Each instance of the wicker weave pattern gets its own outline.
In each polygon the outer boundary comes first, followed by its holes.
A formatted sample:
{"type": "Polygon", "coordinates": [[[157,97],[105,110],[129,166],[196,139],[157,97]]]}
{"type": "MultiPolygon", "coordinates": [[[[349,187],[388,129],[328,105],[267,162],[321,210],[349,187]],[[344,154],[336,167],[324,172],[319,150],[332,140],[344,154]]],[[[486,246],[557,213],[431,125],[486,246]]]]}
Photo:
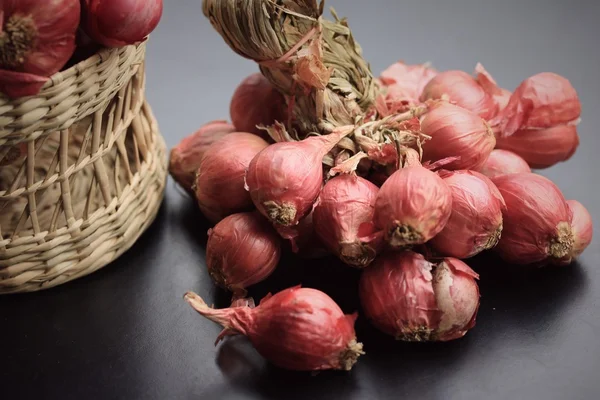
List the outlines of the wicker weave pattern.
{"type": "Polygon", "coordinates": [[[166,150],[151,109],[144,99],[144,44],[120,49],[108,50],[53,77],[38,96],[12,102],[0,97],[0,293],[31,291],[51,287],[90,273],[112,261],[130,247],[153,220],[162,200],[166,178],[166,150]]]}

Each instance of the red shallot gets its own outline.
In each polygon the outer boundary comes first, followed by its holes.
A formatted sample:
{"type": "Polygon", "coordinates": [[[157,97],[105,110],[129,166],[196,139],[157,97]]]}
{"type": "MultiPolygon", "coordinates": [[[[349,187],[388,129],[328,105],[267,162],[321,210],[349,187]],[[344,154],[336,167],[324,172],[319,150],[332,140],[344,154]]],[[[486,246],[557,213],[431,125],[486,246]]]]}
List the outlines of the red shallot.
{"type": "Polygon", "coordinates": [[[75,38],[80,19],[80,0],[2,0],[0,4],[0,91],[12,98],[34,95],[38,93],[44,84],[48,81],[48,77],[59,71],[67,62],[75,50],[75,38]]]}
{"type": "Polygon", "coordinates": [[[509,136],[518,130],[529,129],[542,129],[554,127],[561,125],[574,125],[578,120],[581,113],[581,105],[576,91],[567,79],[554,73],[545,72],[533,76],[523,81],[513,94],[506,108],[498,118],[498,123],[502,136],[509,136]]]}
{"type": "Polygon", "coordinates": [[[187,190],[191,190],[198,169],[203,156],[210,145],[219,140],[226,135],[235,131],[234,126],[225,121],[213,121],[204,125],[194,133],[186,137],[176,146],[170,151],[169,169],[170,173],[173,177],[181,186],[187,190]]]}
{"type": "Polygon", "coordinates": [[[357,342],[354,326],[357,314],[345,315],[336,303],[326,294],[316,289],[293,287],[282,291],[274,295],[268,295],[254,308],[244,306],[221,309],[210,308],[196,293],[188,292],[185,296],[186,301],[201,315],[221,325],[224,329],[217,339],[217,343],[226,336],[235,335],[246,335],[252,344],[261,355],[275,365],[284,369],[303,371],[313,371],[333,369],[338,370],[350,370],[356,362],[359,356],[363,354],[362,343],[357,342]]]}
{"type": "Polygon", "coordinates": [[[447,341],[460,338],[470,329],[474,327],[479,303],[478,275],[462,261],[454,258],[446,258],[437,264],[430,263],[420,254],[410,251],[406,251],[399,253],[387,253],[376,259],[373,264],[362,273],[359,285],[359,292],[362,306],[366,316],[378,329],[400,340],[421,342],[426,341],[447,341]]]}
{"type": "Polygon", "coordinates": [[[543,129],[529,129],[519,130],[507,137],[499,137],[497,140],[497,148],[509,150],[517,154],[521,157],[533,168],[546,168],[555,165],[556,163],[568,160],[575,152],[579,144],[579,138],[576,126],[568,125],[559,125],[554,127],[543,129]]]}
{"type": "Polygon", "coordinates": [[[377,254],[381,243],[381,235],[376,235],[373,218],[376,197],[379,189],[372,183],[365,179],[352,174],[343,174],[328,181],[322,190],[317,205],[314,210],[314,217],[315,231],[321,240],[333,254],[337,255],[342,261],[349,265],[362,268],[371,263],[377,254]]]}
{"type": "Polygon", "coordinates": [[[98,43],[108,47],[120,47],[141,42],[156,28],[162,16],[163,0],[86,0],[81,2],[84,8],[82,14],[83,26],[87,34],[98,43]]]}
{"type": "Polygon", "coordinates": [[[422,132],[432,138],[423,147],[423,161],[437,161],[445,158],[457,156],[459,158],[444,167],[449,170],[460,169],[476,169],[483,165],[494,148],[496,141],[494,134],[488,124],[481,117],[466,109],[447,103],[441,103],[430,110],[423,118],[421,126],[422,132]]]}
{"type": "Polygon", "coordinates": [[[494,178],[502,175],[527,172],[531,172],[531,169],[526,161],[518,155],[508,150],[494,149],[484,164],[478,169],[481,173],[489,178],[494,178]]]}
{"type": "Polygon", "coordinates": [[[463,259],[471,257],[483,251],[495,247],[501,235],[502,227],[502,211],[505,206],[504,200],[495,185],[486,176],[474,171],[455,171],[451,172],[441,171],[440,175],[452,192],[452,213],[448,222],[442,231],[432,239],[430,243],[439,254],[463,259]]]}
{"type": "Polygon", "coordinates": [[[593,225],[591,216],[585,207],[581,203],[576,200],[568,200],[567,204],[573,215],[571,226],[574,238],[574,242],[572,252],[572,257],[575,258],[581,255],[591,242],[593,237],[593,225]]]}
{"type": "Polygon", "coordinates": [[[338,128],[328,135],[315,136],[296,142],[283,142],[272,144],[256,155],[249,165],[246,177],[246,184],[256,208],[271,221],[282,226],[294,226],[311,211],[321,189],[323,181],[323,170],[322,159],[341,139],[353,131],[353,126],[338,128]]]}
{"type": "Polygon", "coordinates": [[[275,269],[279,261],[281,253],[280,238],[270,224],[258,212],[248,212],[230,215],[221,221],[209,231],[206,252],[206,263],[210,276],[218,285],[231,291],[235,294],[244,294],[246,288],[267,278],[275,269]]]}
{"type": "Polygon", "coordinates": [[[252,209],[252,201],[244,186],[244,179],[247,168],[251,161],[259,152],[267,147],[268,143],[259,137],[250,133],[235,132],[227,135],[210,146],[206,151],[201,161],[194,184],[194,190],[200,208],[204,215],[212,222],[217,222],[228,215],[235,213],[252,209]]]}
{"type": "Polygon", "coordinates": [[[559,188],[551,181],[543,176],[531,173],[521,173],[500,176],[493,180],[505,200],[506,206],[503,212],[503,227],[502,236],[496,248],[498,252],[506,261],[517,264],[531,264],[545,262],[556,262],[571,254],[574,242],[571,226],[572,214],[559,188]]]}
{"type": "Polygon", "coordinates": [[[386,241],[394,248],[400,248],[425,243],[439,233],[445,226],[451,214],[452,208],[452,192],[443,180],[435,173],[421,166],[411,166],[397,171],[385,181],[378,193],[375,204],[374,222],[378,228],[384,231],[386,241]]]}
{"type": "Polygon", "coordinates": [[[267,134],[256,126],[262,125],[266,126],[271,125],[276,121],[281,122],[286,122],[286,103],[283,95],[260,73],[256,73],[249,76],[243,80],[234,92],[230,105],[230,114],[233,124],[238,131],[250,132],[261,135],[267,134]]]}
{"type": "Polygon", "coordinates": [[[447,96],[451,102],[476,114],[485,120],[489,120],[496,117],[501,107],[506,104],[507,92],[499,88],[489,73],[479,63],[476,68],[477,77],[475,78],[463,71],[455,70],[442,72],[429,81],[423,90],[421,97],[422,101],[437,99],[441,99],[447,96]]]}

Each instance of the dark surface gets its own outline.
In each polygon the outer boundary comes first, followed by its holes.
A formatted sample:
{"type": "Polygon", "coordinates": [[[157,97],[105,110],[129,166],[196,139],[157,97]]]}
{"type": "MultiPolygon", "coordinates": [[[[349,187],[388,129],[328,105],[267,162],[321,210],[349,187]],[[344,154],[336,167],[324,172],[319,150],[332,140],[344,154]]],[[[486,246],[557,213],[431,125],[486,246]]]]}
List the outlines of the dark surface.
{"type": "MultiPolygon", "coordinates": [[[[181,298],[190,288],[221,307],[229,297],[213,287],[203,265],[206,224],[190,200],[170,180],[166,200],[154,225],[129,252],[114,263],[89,277],[41,293],[0,297],[0,337],[2,359],[0,369],[0,398],[171,399],[280,399],[363,399],[598,399],[600,391],[600,250],[596,239],[578,263],[562,270],[529,272],[483,258],[471,263],[481,274],[482,301],[476,328],[461,340],[444,344],[404,344],[383,336],[359,318],[356,330],[367,351],[351,373],[328,372],[314,375],[281,371],[266,364],[242,338],[228,340],[215,349],[213,342],[220,328],[199,316],[181,298]]],[[[600,114],[599,52],[598,48],[600,5],[597,1],[472,0],[356,1],[330,1],[349,21],[376,73],[399,58],[413,63],[431,61],[440,69],[460,68],[469,71],[480,60],[504,87],[514,89],[523,78],[547,69],[567,76],[579,92],[584,109],[580,150],[570,162],[542,172],[561,186],[567,198],[577,198],[588,207],[596,222],[600,221],[600,195],[597,187],[600,114]]],[[[201,15],[200,0],[166,1],[164,20],[152,39],[148,54],[148,95],[170,147],[207,120],[228,117],[228,100],[237,82],[256,67],[234,55],[201,15]]],[[[271,279],[250,292],[256,297],[300,283],[327,291],[348,313],[357,309],[356,288],[358,273],[329,260],[321,265],[310,261],[286,262],[271,279]]]]}

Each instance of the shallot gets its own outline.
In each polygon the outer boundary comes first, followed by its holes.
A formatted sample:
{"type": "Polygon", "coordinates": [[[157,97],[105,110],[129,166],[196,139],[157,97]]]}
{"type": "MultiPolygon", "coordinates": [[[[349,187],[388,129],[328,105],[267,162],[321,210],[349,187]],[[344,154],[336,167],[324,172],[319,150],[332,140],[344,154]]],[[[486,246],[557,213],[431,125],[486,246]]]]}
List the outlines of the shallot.
{"type": "Polygon", "coordinates": [[[526,172],[531,172],[531,169],[526,161],[518,155],[508,150],[494,149],[486,161],[478,170],[480,172],[484,175],[490,178],[494,178],[502,175],[526,172]]]}
{"type": "Polygon", "coordinates": [[[436,264],[429,262],[420,254],[410,251],[397,253],[387,253],[376,259],[373,264],[362,273],[359,284],[359,291],[362,307],[368,319],[383,332],[403,341],[449,341],[464,336],[468,330],[474,327],[479,303],[478,275],[462,261],[454,258],[446,258],[436,264]]]}
{"type": "Polygon", "coordinates": [[[387,94],[386,99],[389,101],[399,101],[414,104],[419,102],[419,98],[424,88],[430,80],[436,76],[438,72],[427,64],[413,65],[409,65],[400,61],[393,64],[383,71],[380,78],[381,82],[387,86],[387,94]]]}
{"type": "Polygon", "coordinates": [[[477,77],[475,78],[463,71],[455,70],[442,72],[429,81],[423,90],[421,96],[422,101],[434,99],[441,99],[447,96],[451,102],[476,114],[485,120],[489,120],[496,117],[501,107],[506,104],[507,92],[499,88],[496,83],[479,63],[476,69],[477,77]]]}
{"type": "Polygon", "coordinates": [[[439,233],[445,226],[450,217],[452,209],[452,192],[443,180],[435,173],[421,166],[411,166],[397,171],[385,181],[378,193],[375,204],[374,222],[377,227],[384,231],[386,241],[394,248],[400,248],[425,243],[439,233]]]}
{"type": "Polygon", "coordinates": [[[196,293],[186,292],[185,299],[198,313],[224,327],[217,339],[217,343],[226,336],[237,335],[246,335],[258,352],[276,366],[290,370],[313,371],[333,369],[338,370],[350,370],[363,353],[363,343],[357,342],[354,326],[357,314],[345,315],[336,303],[324,293],[316,289],[293,287],[282,291],[274,295],[268,295],[254,308],[243,306],[221,309],[210,308],[196,293]]]}
{"type": "Polygon", "coordinates": [[[299,142],[283,142],[272,144],[255,156],[252,160],[247,171],[246,182],[251,197],[257,209],[274,223],[284,226],[294,226],[311,211],[321,189],[323,180],[323,170],[322,161],[324,156],[344,137],[353,132],[353,126],[338,128],[328,135],[310,137],[299,142]]]}
{"type": "Polygon", "coordinates": [[[206,263],[210,276],[218,285],[231,291],[235,294],[244,294],[247,287],[262,281],[268,277],[275,269],[279,261],[281,253],[281,240],[269,223],[258,212],[247,212],[230,215],[221,221],[209,231],[206,252],[206,263]]]}
{"type": "Polygon", "coordinates": [[[432,138],[423,147],[423,161],[437,161],[445,158],[457,156],[456,160],[445,166],[446,169],[477,169],[483,165],[494,148],[496,141],[494,134],[488,124],[481,117],[466,109],[447,103],[442,103],[432,108],[423,118],[421,126],[422,132],[432,138]]]}
{"type": "Polygon", "coordinates": [[[579,257],[592,241],[593,235],[593,228],[591,216],[585,207],[581,203],[576,200],[568,200],[567,204],[573,215],[571,226],[574,239],[573,249],[571,254],[573,258],[579,257]]]}
{"type": "Polygon", "coordinates": [[[502,211],[505,206],[504,200],[495,186],[488,178],[478,172],[470,171],[459,171],[447,172],[443,171],[439,173],[452,192],[452,213],[448,222],[442,231],[432,239],[430,243],[439,254],[460,258],[469,258],[485,250],[492,248],[497,244],[502,232],[502,211]]]}
{"type": "Polygon", "coordinates": [[[575,152],[579,144],[579,138],[576,126],[568,125],[559,125],[554,127],[543,129],[527,129],[519,130],[507,137],[498,137],[496,148],[509,150],[517,154],[521,157],[533,168],[546,168],[555,165],[556,163],[568,160],[575,152]]]}
{"type": "Polygon", "coordinates": [[[508,104],[505,109],[497,118],[502,136],[509,136],[518,131],[528,129],[543,129],[555,127],[561,125],[573,125],[578,121],[581,113],[581,105],[576,91],[567,79],[554,73],[545,72],[533,76],[523,81],[512,95],[508,104]]]}
{"type": "Polygon", "coordinates": [[[211,144],[219,140],[226,135],[235,131],[234,126],[225,121],[211,121],[203,126],[192,134],[186,137],[176,146],[170,151],[169,171],[175,180],[186,190],[191,191],[192,186],[203,156],[211,144]]]}
{"type": "Polygon", "coordinates": [[[234,126],[240,131],[249,132],[261,135],[267,134],[257,127],[272,125],[275,121],[282,122],[286,122],[286,103],[283,95],[260,73],[256,73],[249,76],[242,81],[234,92],[230,105],[230,115],[234,126]]]}
{"type": "Polygon", "coordinates": [[[162,16],[163,0],[82,0],[83,10],[82,17],[84,29],[89,36],[97,42],[108,47],[120,47],[144,41],[149,34],[156,28],[162,16]]]}
{"type": "Polygon", "coordinates": [[[322,190],[317,205],[314,210],[314,221],[316,234],[332,253],[337,255],[344,262],[349,265],[361,268],[367,266],[375,257],[380,249],[380,236],[376,235],[373,219],[376,197],[379,189],[372,183],[365,179],[352,174],[343,174],[328,181],[322,190]]]}
{"type": "Polygon", "coordinates": [[[252,209],[252,201],[244,186],[244,179],[247,168],[251,161],[261,150],[265,149],[269,145],[262,138],[250,133],[235,132],[227,135],[210,146],[206,151],[200,163],[193,188],[201,211],[212,222],[217,222],[228,215],[235,213],[252,209]]]}
{"type": "Polygon", "coordinates": [[[552,262],[557,262],[572,253],[574,243],[574,239],[571,227],[572,213],[558,187],[551,181],[543,176],[531,173],[520,173],[500,176],[493,180],[505,201],[506,207],[503,211],[503,227],[502,236],[496,248],[498,252],[506,261],[517,264],[528,264],[552,262]]]}
{"type": "Polygon", "coordinates": [[[28,96],[37,94],[50,76],[59,71],[67,62],[75,50],[75,38],[80,19],[80,0],[2,0],[0,4],[0,91],[12,98],[28,96]]]}

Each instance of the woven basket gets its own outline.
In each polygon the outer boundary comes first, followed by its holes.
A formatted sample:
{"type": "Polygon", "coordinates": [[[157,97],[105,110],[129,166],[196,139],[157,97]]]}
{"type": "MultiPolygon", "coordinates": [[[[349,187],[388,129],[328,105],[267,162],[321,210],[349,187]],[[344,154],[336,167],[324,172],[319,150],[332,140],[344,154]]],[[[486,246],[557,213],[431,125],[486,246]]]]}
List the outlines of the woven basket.
{"type": "Polygon", "coordinates": [[[14,100],[10,100],[0,95],[0,293],[25,292],[49,288],[88,274],[104,266],[126,251],[152,222],[162,201],[167,173],[165,144],[158,131],[157,123],[144,97],[144,66],[145,44],[115,49],[108,49],[52,77],[37,96],[14,100]]]}

